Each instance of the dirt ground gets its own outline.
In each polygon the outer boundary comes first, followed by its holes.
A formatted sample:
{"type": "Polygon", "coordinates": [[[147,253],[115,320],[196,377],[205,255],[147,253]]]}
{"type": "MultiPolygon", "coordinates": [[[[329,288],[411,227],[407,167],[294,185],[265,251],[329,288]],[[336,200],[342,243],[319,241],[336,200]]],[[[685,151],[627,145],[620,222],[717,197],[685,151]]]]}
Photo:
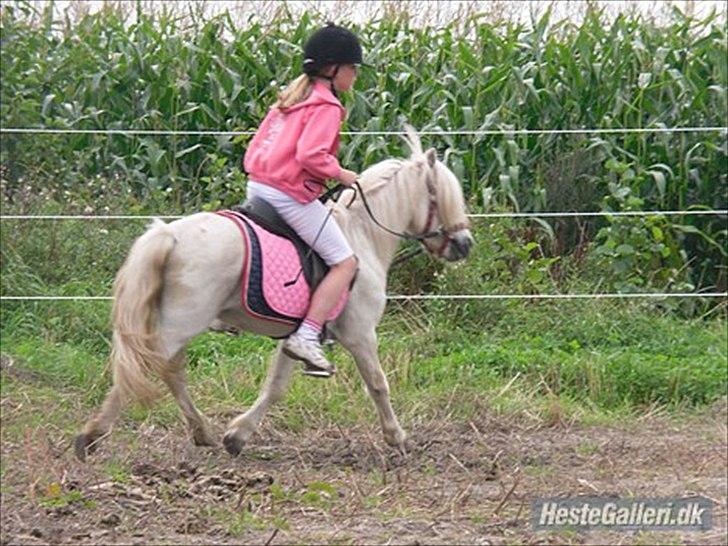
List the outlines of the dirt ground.
{"type": "MultiPolygon", "coordinates": [[[[497,417],[486,411],[466,423],[443,419],[408,424],[412,445],[405,456],[386,447],[376,426],[339,427],[331,426],[294,433],[277,431],[267,420],[243,456],[233,459],[221,449],[195,447],[187,439],[182,424],[167,429],[125,421],[84,465],[73,457],[70,434],[46,425],[25,428],[21,441],[3,441],[1,544],[293,544],[326,543],[377,544],[650,543],[726,544],[726,405],[721,403],[708,415],[680,420],[652,415],[619,427],[588,426],[559,422],[546,423],[532,416],[497,417]],[[535,533],[529,524],[530,502],[535,496],[596,495],[657,497],[702,495],[715,501],[713,530],[699,533],[535,533]]],[[[3,426],[13,425],[13,404],[3,403],[3,426]]],[[[223,423],[228,416],[219,414],[212,419],[223,423]]]]}

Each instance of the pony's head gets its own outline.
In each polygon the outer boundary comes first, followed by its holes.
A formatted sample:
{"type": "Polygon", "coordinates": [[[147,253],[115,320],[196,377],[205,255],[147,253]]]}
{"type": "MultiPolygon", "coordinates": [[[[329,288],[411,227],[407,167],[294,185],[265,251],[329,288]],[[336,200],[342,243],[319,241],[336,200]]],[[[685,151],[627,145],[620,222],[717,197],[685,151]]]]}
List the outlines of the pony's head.
{"type": "Polygon", "coordinates": [[[406,172],[408,176],[413,179],[408,186],[418,192],[427,192],[427,208],[421,207],[413,215],[408,229],[412,234],[427,235],[421,242],[430,254],[451,261],[461,260],[467,257],[474,241],[469,226],[466,207],[460,182],[450,169],[437,158],[437,152],[433,147],[423,152],[419,136],[410,124],[404,124],[405,133],[404,138],[411,151],[406,172]]]}

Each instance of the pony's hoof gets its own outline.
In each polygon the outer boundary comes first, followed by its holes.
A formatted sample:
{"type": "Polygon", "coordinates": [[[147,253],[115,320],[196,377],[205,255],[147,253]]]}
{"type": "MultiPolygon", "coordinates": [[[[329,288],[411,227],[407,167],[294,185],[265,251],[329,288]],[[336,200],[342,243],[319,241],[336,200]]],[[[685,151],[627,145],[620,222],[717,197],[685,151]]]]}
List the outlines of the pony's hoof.
{"type": "Polygon", "coordinates": [[[236,457],[241,453],[243,445],[234,435],[230,434],[226,434],[223,438],[223,444],[227,452],[233,456],[236,457]]]}
{"type": "Polygon", "coordinates": [[[398,450],[402,455],[406,455],[409,442],[409,439],[407,435],[403,430],[399,430],[393,434],[385,434],[385,442],[390,446],[398,450]]]}
{"type": "Polygon", "coordinates": [[[86,456],[94,451],[96,447],[95,440],[91,438],[87,435],[82,433],[82,434],[77,435],[74,441],[74,449],[76,457],[82,462],[85,462],[86,456]]]}

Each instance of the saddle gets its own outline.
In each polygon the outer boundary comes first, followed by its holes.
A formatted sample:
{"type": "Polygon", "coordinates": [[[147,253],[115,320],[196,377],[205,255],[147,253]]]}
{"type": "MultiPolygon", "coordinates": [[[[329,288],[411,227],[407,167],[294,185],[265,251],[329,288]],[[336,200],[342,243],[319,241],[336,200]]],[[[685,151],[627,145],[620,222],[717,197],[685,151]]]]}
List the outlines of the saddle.
{"type": "MultiPolygon", "coordinates": [[[[244,312],[252,318],[264,321],[270,325],[259,332],[274,338],[286,337],[296,330],[307,313],[312,294],[330,269],[320,256],[315,252],[288,226],[271,205],[259,198],[254,198],[230,210],[217,211],[217,214],[232,220],[240,230],[245,250],[241,276],[241,302],[244,312]]],[[[349,297],[350,286],[325,320],[329,321],[335,319],[343,309],[349,297]]]]}
{"type": "Polygon", "coordinates": [[[232,208],[232,211],[243,214],[255,222],[261,227],[272,233],[290,240],[298,253],[304,277],[313,292],[330,268],[319,255],[305,243],[268,202],[258,197],[255,197],[247,200],[241,205],[232,208]]]}

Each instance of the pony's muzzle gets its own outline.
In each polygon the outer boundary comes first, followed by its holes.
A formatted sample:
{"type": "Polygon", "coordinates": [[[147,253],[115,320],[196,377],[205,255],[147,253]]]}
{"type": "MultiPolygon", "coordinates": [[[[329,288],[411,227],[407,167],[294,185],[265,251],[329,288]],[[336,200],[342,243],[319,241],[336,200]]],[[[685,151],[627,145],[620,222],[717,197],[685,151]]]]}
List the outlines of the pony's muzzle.
{"type": "Polygon", "coordinates": [[[474,242],[472,237],[467,230],[465,230],[456,234],[452,238],[452,244],[457,254],[457,259],[465,259],[469,254],[471,248],[474,242]]]}

